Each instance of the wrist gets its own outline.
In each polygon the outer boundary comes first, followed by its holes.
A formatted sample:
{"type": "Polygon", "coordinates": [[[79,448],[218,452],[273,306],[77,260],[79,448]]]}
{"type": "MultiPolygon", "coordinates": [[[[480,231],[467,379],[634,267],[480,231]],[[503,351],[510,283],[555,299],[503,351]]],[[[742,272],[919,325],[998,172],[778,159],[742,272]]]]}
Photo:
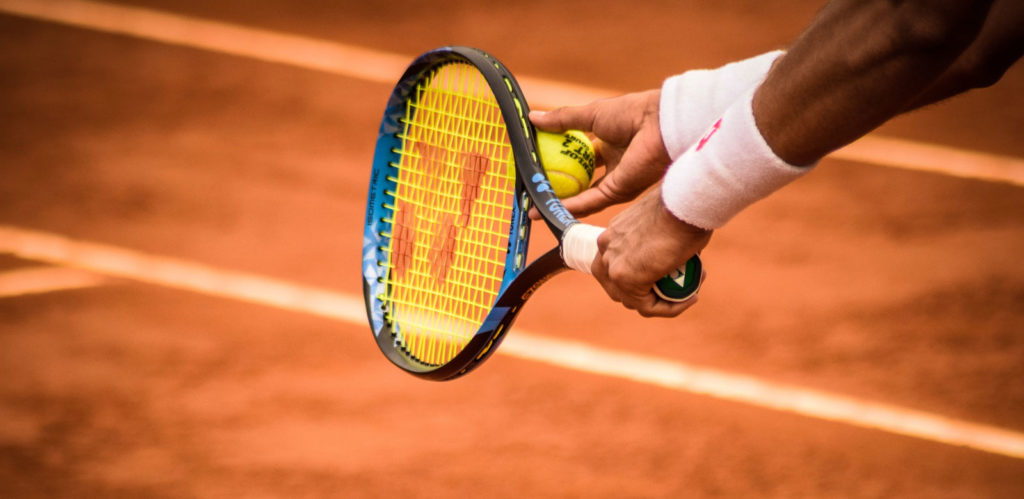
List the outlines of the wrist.
{"type": "Polygon", "coordinates": [[[700,138],[710,125],[743,93],[761,84],[774,63],[785,52],[774,51],[730,64],[712,70],[693,70],[668,78],[662,85],[659,103],[659,122],[663,143],[670,158],[675,160],[700,138]]]}
{"type": "Polygon", "coordinates": [[[653,89],[649,91],[649,96],[645,111],[645,121],[650,120],[657,126],[658,133],[651,134],[657,141],[656,149],[657,161],[666,166],[672,162],[672,157],[665,142],[663,134],[660,133],[661,127],[661,101],[662,89],[653,89]]]}
{"type": "Polygon", "coordinates": [[[722,117],[714,123],[703,137],[672,164],[665,176],[662,189],[662,199],[668,211],[681,220],[703,229],[715,229],[723,225],[745,208],[807,173],[812,168],[794,166],[784,161],[776,155],[760,133],[754,118],[752,104],[754,89],[751,89],[726,110],[722,117]]]}
{"type": "Polygon", "coordinates": [[[669,207],[665,200],[665,185],[663,182],[658,188],[656,217],[658,221],[658,226],[666,228],[671,232],[674,238],[678,239],[682,237],[698,235],[704,235],[709,236],[714,230],[696,225],[676,215],[669,207]]]}

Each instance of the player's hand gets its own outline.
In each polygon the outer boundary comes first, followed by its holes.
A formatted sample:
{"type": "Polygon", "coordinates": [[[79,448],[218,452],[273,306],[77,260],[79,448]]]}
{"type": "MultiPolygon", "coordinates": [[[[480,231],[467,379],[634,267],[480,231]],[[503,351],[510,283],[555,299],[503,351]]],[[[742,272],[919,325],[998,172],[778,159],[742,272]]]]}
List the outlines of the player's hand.
{"type": "Polygon", "coordinates": [[[664,207],[659,189],[653,189],[615,217],[598,239],[598,255],[591,267],[593,273],[611,298],[647,317],[675,317],[694,304],[697,296],[678,303],[661,300],[652,291],[655,282],[675,269],[682,268],[687,260],[705,247],[709,242],[712,232],[688,224],[680,220],[664,207]]]}
{"type": "Polygon", "coordinates": [[[592,102],[583,106],[559,108],[548,112],[531,111],[530,119],[537,128],[558,133],[573,128],[594,134],[597,166],[606,166],[605,175],[591,188],[563,201],[564,206],[578,218],[603,210],[612,205],[630,201],[662,178],[671,161],[661,136],[659,118],[660,88],[592,102]]]}

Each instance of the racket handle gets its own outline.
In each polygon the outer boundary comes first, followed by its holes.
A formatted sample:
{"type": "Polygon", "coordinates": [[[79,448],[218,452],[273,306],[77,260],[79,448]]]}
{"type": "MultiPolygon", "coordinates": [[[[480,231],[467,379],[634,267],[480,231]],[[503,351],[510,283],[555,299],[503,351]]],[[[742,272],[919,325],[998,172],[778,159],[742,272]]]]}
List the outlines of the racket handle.
{"type": "MultiPolygon", "coordinates": [[[[564,233],[562,243],[562,257],[568,267],[592,276],[591,265],[598,253],[597,241],[598,237],[605,229],[601,227],[581,223],[577,223],[569,227],[564,233]]],[[[661,278],[655,284],[653,290],[662,300],[677,302],[684,301],[695,295],[700,285],[702,267],[699,257],[695,255],[685,264],[684,268],[677,269],[669,275],[661,278]]]]}

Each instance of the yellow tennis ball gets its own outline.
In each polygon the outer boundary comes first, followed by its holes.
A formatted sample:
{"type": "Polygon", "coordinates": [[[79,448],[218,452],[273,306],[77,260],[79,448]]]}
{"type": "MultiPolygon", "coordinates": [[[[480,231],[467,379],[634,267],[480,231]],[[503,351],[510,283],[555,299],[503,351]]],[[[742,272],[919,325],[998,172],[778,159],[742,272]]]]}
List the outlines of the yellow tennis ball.
{"type": "Polygon", "coordinates": [[[595,153],[592,143],[582,131],[572,130],[562,133],[553,133],[537,130],[537,140],[541,160],[555,194],[560,198],[565,198],[576,195],[589,187],[593,175],[595,160],[595,153]]]}

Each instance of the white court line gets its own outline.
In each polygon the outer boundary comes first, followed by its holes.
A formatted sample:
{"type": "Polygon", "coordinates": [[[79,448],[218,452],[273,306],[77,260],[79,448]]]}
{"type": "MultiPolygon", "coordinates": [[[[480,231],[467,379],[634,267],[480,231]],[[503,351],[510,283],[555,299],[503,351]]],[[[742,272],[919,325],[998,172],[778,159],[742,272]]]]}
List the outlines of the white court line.
{"type": "MultiPolygon", "coordinates": [[[[799,415],[842,423],[1016,458],[1024,460],[1024,433],[846,396],[765,381],[757,378],[694,366],[678,361],[603,348],[580,342],[553,338],[515,327],[497,353],[569,369],[659,386],[672,390],[708,396],[799,415]]],[[[364,329],[369,334],[363,300],[357,296],[250,274],[224,270],[183,260],[153,255],[119,247],[72,239],[60,235],[8,226],[0,226],[0,253],[7,252],[22,258],[78,268],[94,272],[172,288],[239,300],[342,321],[364,329]]]]}
{"type": "MultiPolygon", "coordinates": [[[[392,84],[397,81],[412,58],[410,56],[260,29],[240,26],[142,8],[79,0],[0,0],[0,12],[122,35],[332,73],[373,82],[392,84]]],[[[871,135],[833,153],[831,157],[860,163],[915,170],[1024,186],[1024,159],[871,135]]],[[[530,102],[538,109],[581,104],[620,93],[611,90],[575,85],[522,75],[519,79],[530,102]]]]}
{"type": "Polygon", "coordinates": [[[59,291],[80,289],[94,287],[101,285],[107,281],[106,277],[77,269],[62,267],[32,267],[28,268],[19,268],[0,273],[0,298],[36,294],[41,294],[59,291]]]}

